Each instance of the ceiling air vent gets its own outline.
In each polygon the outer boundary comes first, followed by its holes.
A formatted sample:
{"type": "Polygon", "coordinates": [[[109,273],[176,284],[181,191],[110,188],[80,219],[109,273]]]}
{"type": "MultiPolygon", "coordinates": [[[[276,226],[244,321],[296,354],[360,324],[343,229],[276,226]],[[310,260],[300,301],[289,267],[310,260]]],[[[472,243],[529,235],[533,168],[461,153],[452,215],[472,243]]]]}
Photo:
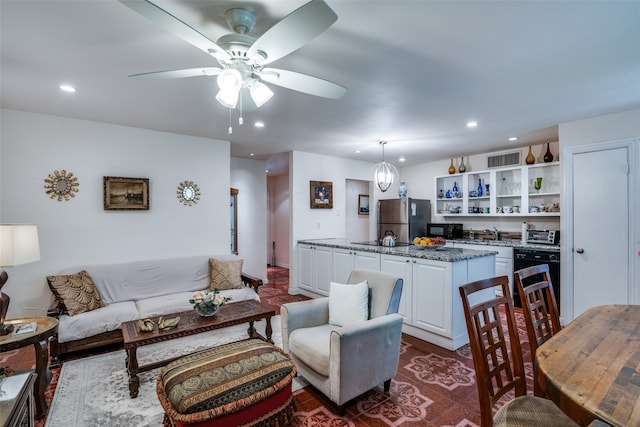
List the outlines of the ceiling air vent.
{"type": "Polygon", "coordinates": [[[508,166],[515,165],[520,165],[520,151],[498,155],[493,156],[489,156],[487,160],[488,164],[488,168],[508,166]]]}

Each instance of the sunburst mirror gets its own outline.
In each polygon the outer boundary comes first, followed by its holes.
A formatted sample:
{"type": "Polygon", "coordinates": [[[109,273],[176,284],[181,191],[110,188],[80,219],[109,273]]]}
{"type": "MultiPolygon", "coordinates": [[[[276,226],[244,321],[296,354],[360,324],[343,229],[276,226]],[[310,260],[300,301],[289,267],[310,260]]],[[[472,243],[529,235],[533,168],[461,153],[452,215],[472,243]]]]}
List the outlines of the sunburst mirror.
{"type": "Polygon", "coordinates": [[[192,206],[198,203],[201,194],[198,185],[191,181],[183,181],[178,185],[177,192],[177,197],[180,202],[188,206],[192,206]]]}
{"type": "Polygon", "coordinates": [[[73,173],[67,173],[64,169],[60,171],[56,170],[47,176],[49,177],[44,179],[45,183],[44,188],[51,199],[57,198],[58,202],[63,200],[68,201],[70,198],[75,197],[75,194],[78,190],[79,183],[77,181],[77,177],[73,176],[73,173]]]}

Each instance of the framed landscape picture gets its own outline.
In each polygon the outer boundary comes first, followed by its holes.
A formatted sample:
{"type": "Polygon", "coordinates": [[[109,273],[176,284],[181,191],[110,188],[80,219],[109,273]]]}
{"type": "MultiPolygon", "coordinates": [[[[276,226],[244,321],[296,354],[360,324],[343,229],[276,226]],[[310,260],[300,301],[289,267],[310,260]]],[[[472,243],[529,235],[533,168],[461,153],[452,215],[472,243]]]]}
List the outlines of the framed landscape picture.
{"type": "Polygon", "coordinates": [[[310,209],[332,209],[333,200],[332,187],[332,182],[314,181],[310,181],[310,209]]]}
{"type": "Polygon", "coordinates": [[[105,176],[103,179],[104,205],[104,210],[149,210],[149,178],[133,178],[105,176]]]}
{"type": "Polygon", "coordinates": [[[369,215],[369,195],[360,194],[358,198],[358,215],[369,215]]]}

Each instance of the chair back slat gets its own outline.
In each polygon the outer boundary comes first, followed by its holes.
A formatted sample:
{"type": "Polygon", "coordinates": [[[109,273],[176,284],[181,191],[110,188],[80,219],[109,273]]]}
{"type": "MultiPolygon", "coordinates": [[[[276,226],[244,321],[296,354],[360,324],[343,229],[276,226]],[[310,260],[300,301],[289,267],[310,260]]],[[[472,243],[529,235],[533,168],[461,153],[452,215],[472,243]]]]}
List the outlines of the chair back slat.
{"type": "Polygon", "coordinates": [[[559,317],[559,312],[549,272],[549,268],[547,264],[542,264],[519,270],[513,273],[523,306],[523,312],[525,319],[525,323],[530,344],[531,354],[534,354],[538,347],[549,339],[561,329],[559,317]]]}
{"type": "Polygon", "coordinates": [[[459,288],[462,300],[477,380],[482,426],[493,426],[493,408],[497,401],[506,394],[512,392],[516,396],[526,395],[526,381],[524,375],[524,366],[509,285],[509,279],[506,275],[469,283],[459,288]],[[495,287],[502,291],[502,296],[495,296],[495,287]]]}

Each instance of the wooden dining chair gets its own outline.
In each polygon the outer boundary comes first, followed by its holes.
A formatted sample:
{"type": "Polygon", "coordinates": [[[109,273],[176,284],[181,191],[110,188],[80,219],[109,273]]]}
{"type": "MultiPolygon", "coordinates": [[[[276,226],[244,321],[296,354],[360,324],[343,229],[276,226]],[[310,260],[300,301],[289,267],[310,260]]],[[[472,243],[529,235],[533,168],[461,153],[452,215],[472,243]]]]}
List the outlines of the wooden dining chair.
{"type": "Polygon", "coordinates": [[[481,415],[481,427],[522,426],[573,426],[578,426],[552,402],[546,399],[527,395],[524,365],[511,296],[508,276],[501,276],[472,282],[459,287],[474,363],[481,415]],[[506,403],[493,416],[493,409],[497,402],[511,392],[516,397],[506,403]],[[495,287],[501,288],[502,296],[496,296],[495,287]],[[506,319],[502,320],[502,313],[506,319]]]}
{"type": "MultiPolygon", "coordinates": [[[[550,276],[548,264],[542,264],[525,268],[514,272],[514,275],[522,306],[532,359],[535,355],[537,348],[558,332],[561,328],[558,309],[552,282],[550,276]]],[[[534,396],[544,397],[544,393],[536,380],[534,386],[534,396]]],[[[534,366],[534,375],[537,374],[534,366]]]]}

